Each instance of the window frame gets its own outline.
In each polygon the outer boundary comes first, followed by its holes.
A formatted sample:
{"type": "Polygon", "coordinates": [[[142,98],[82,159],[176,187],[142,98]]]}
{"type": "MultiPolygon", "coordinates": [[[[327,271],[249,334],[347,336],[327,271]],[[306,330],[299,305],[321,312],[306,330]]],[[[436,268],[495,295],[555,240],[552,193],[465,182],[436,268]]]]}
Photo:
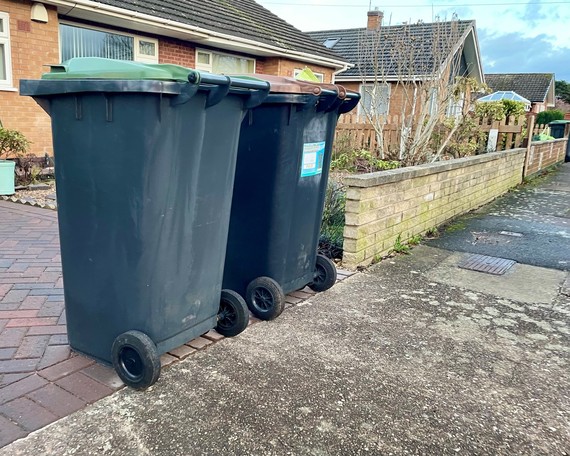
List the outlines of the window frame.
{"type": "Polygon", "coordinates": [[[237,54],[233,54],[200,48],[196,48],[195,53],[195,69],[200,71],[204,71],[208,72],[213,73],[213,58],[214,54],[225,56],[233,57],[237,59],[243,59],[248,60],[253,62],[253,73],[257,72],[256,71],[256,59],[237,54]],[[209,64],[203,64],[198,62],[198,55],[200,54],[209,55],[209,64]]]}
{"type": "Polygon", "coordinates": [[[392,84],[388,82],[380,83],[361,83],[359,88],[359,92],[361,95],[361,100],[359,104],[358,111],[358,115],[366,115],[366,111],[364,107],[364,91],[366,87],[371,87],[374,89],[380,86],[384,86],[388,88],[386,99],[386,109],[384,113],[373,112],[369,113],[373,116],[385,116],[389,115],[390,111],[390,102],[391,98],[392,84]]]}
{"type": "MultiPolygon", "coordinates": [[[[319,78],[320,78],[319,83],[324,83],[324,73],[320,73],[316,72],[313,71],[313,74],[319,78]]],[[[304,69],[295,68],[293,72],[293,77],[296,78],[303,70],[304,69]]]]}
{"type": "MultiPolygon", "coordinates": [[[[60,20],[58,26],[63,25],[113,34],[116,35],[120,35],[133,38],[133,61],[141,63],[159,63],[159,39],[148,37],[117,30],[101,27],[88,25],[76,22],[60,20]],[[155,44],[156,55],[154,57],[145,55],[140,53],[140,48],[139,46],[141,41],[151,42],[155,44]]],[[[60,59],[63,54],[61,35],[58,29],[59,39],[59,45],[60,59]]]]}
{"type": "Polygon", "coordinates": [[[0,79],[0,90],[7,90],[12,91],[14,90],[13,85],[12,62],[11,48],[10,37],[10,18],[9,13],[0,12],[0,18],[3,22],[5,26],[4,30],[0,34],[0,42],[4,47],[4,63],[6,75],[6,79],[0,79]]]}

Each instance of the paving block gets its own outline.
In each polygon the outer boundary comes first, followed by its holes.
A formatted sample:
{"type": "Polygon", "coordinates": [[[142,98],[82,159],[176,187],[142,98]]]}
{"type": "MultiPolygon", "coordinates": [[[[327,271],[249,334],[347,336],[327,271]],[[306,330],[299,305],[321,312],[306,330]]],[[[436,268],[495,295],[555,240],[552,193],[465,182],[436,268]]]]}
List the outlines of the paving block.
{"type": "Polygon", "coordinates": [[[29,432],[34,431],[43,427],[50,423],[57,421],[58,417],[45,408],[33,401],[25,397],[22,397],[2,405],[2,413],[16,423],[29,432]]]}
{"type": "Polygon", "coordinates": [[[83,408],[86,404],[86,402],[59,387],[54,384],[49,384],[27,395],[30,398],[45,408],[52,413],[59,417],[63,417],[83,408]]]}
{"type": "Polygon", "coordinates": [[[1,389],[0,390],[0,404],[4,403],[23,396],[28,393],[38,389],[48,384],[48,382],[43,378],[35,374],[32,374],[1,389]]]}
{"type": "Polygon", "coordinates": [[[168,353],[180,359],[186,358],[188,356],[197,351],[196,349],[186,345],[181,346],[169,351],[168,353]]]}
{"type": "Polygon", "coordinates": [[[95,361],[81,355],[77,355],[69,359],[42,370],[38,372],[39,375],[50,381],[55,381],[65,376],[82,369],[94,363],[95,361]]]}
{"type": "Polygon", "coordinates": [[[185,344],[197,350],[199,350],[203,349],[209,345],[212,344],[212,341],[207,339],[203,337],[198,337],[185,344]]]}
{"type": "Polygon", "coordinates": [[[0,415],[0,448],[24,436],[28,433],[24,431],[24,430],[7,418],[0,415]]]}
{"type": "Polygon", "coordinates": [[[114,390],[107,386],[80,372],[77,372],[62,378],[56,382],[57,385],[88,403],[92,403],[111,394],[114,390]]]}
{"type": "Polygon", "coordinates": [[[124,386],[124,384],[116,373],[113,368],[97,363],[94,364],[79,371],[84,374],[114,390],[118,389],[124,386]]]}

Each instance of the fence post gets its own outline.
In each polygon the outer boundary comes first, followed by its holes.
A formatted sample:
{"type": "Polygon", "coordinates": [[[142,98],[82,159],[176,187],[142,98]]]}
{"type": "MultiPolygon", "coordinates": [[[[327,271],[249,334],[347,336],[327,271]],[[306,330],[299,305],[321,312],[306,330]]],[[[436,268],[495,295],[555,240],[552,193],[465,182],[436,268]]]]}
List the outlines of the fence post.
{"type": "Polygon", "coordinates": [[[493,121],[491,128],[489,131],[488,141],[487,144],[487,149],[486,147],[487,152],[495,152],[496,150],[497,143],[498,139],[499,130],[497,121],[493,121]]]}
{"type": "Polygon", "coordinates": [[[528,114],[527,121],[528,128],[527,129],[527,143],[523,171],[522,180],[526,175],[528,166],[530,158],[532,138],[535,124],[535,116],[532,112],[528,114]]]}

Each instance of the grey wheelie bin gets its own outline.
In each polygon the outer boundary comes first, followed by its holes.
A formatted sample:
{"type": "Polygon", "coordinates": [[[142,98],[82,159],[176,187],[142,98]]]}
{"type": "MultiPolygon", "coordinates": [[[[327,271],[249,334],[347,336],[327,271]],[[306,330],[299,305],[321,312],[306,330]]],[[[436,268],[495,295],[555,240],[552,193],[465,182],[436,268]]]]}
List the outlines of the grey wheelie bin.
{"type": "Polygon", "coordinates": [[[40,80],[21,81],[21,94],[31,96],[51,115],[54,148],[61,250],[68,334],[71,347],[75,350],[112,365],[126,384],[141,390],[157,381],[160,371],[160,355],[214,328],[227,336],[236,335],[247,326],[249,314],[241,296],[221,288],[240,125],[246,111],[263,100],[269,89],[267,82],[204,74],[175,65],[148,65],[106,59],[78,58],[56,66],[40,80]]]}
{"type": "Polygon", "coordinates": [[[308,286],[317,291],[324,291],[336,282],[336,269],[334,263],[324,256],[317,254],[319,235],[330,164],[335,129],[339,115],[354,109],[360,98],[360,94],[344,90],[343,86],[307,83],[291,79],[256,74],[255,76],[271,83],[270,93],[263,103],[250,111],[242,122],[224,273],[223,287],[235,291],[244,297],[251,312],[260,319],[270,320],[278,316],[284,308],[285,294],[308,286]]]}

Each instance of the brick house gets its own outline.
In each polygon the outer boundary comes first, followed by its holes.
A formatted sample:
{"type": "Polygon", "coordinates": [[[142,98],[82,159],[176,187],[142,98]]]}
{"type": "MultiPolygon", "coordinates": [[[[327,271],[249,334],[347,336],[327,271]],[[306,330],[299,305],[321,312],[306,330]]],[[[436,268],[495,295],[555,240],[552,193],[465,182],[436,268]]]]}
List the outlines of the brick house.
{"type": "Polygon", "coordinates": [[[513,91],[525,98],[531,102],[531,112],[537,113],[554,108],[556,104],[555,91],[555,78],[553,73],[512,73],[510,74],[486,74],[484,79],[493,92],[498,91],[513,91]]]}
{"type": "MultiPolygon", "coordinates": [[[[358,113],[363,115],[365,110],[378,115],[407,115],[417,109],[421,100],[427,101],[433,94],[427,94],[411,103],[413,88],[421,88],[424,82],[437,78],[446,83],[455,76],[462,76],[475,79],[479,84],[484,81],[477,35],[474,21],[455,21],[393,25],[383,25],[383,13],[377,10],[367,12],[367,27],[363,28],[332,30],[308,32],[316,41],[336,52],[351,63],[352,67],[335,75],[334,82],[361,93],[362,98],[358,113]]],[[[467,94],[448,106],[448,115],[456,114],[462,111],[470,94],[467,94]]]]}
{"type": "Polygon", "coordinates": [[[40,3],[27,0],[0,0],[0,120],[6,128],[18,129],[32,141],[32,152],[37,155],[52,154],[50,119],[31,98],[18,96],[19,79],[38,78],[48,69],[43,65],[57,63],[73,57],[92,56],[132,60],[149,63],[171,63],[218,73],[262,73],[284,76],[293,76],[307,66],[324,82],[332,81],[334,73],[348,68],[346,60],[273,14],[252,0],[211,1],[189,0],[141,0],[136,2],[113,0],[47,0],[40,3]]]}

